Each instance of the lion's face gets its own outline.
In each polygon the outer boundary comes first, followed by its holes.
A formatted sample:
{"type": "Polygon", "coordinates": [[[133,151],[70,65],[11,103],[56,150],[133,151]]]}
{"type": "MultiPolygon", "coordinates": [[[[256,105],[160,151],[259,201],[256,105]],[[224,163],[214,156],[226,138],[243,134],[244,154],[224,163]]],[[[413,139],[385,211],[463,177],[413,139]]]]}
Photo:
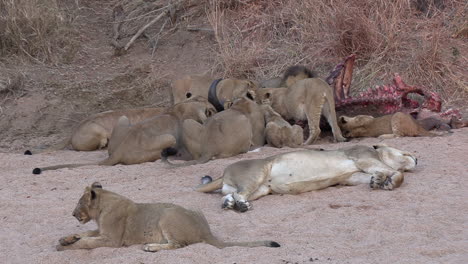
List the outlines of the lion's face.
{"type": "Polygon", "coordinates": [[[373,147],[377,150],[377,151],[382,162],[394,169],[400,171],[405,171],[413,169],[417,163],[417,158],[412,154],[406,151],[404,151],[384,145],[377,145],[373,147]]]}
{"type": "Polygon", "coordinates": [[[338,124],[341,130],[344,137],[358,137],[366,133],[366,129],[363,127],[366,125],[374,119],[375,118],[369,115],[358,115],[354,117],[341,116],[338,121],[338,124]]]}
{"type": "Polygon", "coordinates": [[[208,118],[213,115],[217,112],[214,106],[208,102],[208,100],[202,97],[198,96],[197,97],[193,97],[174,106],[175,112],[180,113],[183,120],[188,119],[192,119],[200,123],[202,123],[208,118]]]}
{"type": "Polygon", "coordinates": [[[86,187],[86,188],[82,196],[79,200],[77,205],[74,210],[72,215],[81,223],[84,224],[92,220],[91,212],[93,209],[97,199],[97,195],[94,189],[97,188],[103,188],[100,184],[96,182],[90,187],[86,187]]]}

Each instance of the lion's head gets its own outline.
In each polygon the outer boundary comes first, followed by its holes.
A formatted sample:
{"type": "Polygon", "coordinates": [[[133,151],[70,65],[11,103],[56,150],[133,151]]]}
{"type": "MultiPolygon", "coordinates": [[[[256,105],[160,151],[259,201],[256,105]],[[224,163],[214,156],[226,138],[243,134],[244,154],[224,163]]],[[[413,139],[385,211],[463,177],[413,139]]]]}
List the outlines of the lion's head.
{"type": "Polygon", "coordinates": [[[72,215],[81,223],[84,224],[95,218],[96,211],[98,203],[98,195],[95,189],[102,189],[102,185],[98,182],[94,182],[90,187],[86,187],[84,192],[82,196],[79,200],[77,205],[74,210],[72,215]]]}
{"type": "Polygon", "coordinates": [[[392,168],[399,171],[405,171],[413,169],[417,163],[417,158],[412,154],[406,151],[405,151],[390,147],[386,145],[382,144],[383,145],[374,145],[373,147],[377,150],[380,160],[392,168]]]}
{"type": "Polygon", "coordinates": [[[172,110],[179,118],[183,120],[188,119],[192,119],[200,123],[202,123],[208,118],[215,114],[217,112],[215,108],[206,98],[200,96],[196,96],[190,98],[175,105],[174,105],[172,110]]]}
{"type": "Polygon", "coordinates": [[[362,134],[366,133],[366,129],[363,127],[365,126],[374,120],[374,117],[369,115],[358,115],[354,117],[341,116],[338,121],[339,126],[342,131],[344,137],[358,137],[362,134]]]}

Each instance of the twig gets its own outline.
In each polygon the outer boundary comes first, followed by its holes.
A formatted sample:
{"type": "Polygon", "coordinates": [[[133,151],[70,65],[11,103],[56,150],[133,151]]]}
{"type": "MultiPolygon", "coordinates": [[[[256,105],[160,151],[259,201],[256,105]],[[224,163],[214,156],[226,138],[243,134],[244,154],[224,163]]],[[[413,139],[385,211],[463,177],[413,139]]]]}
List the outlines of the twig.
{"type": "Polygon", "coordinates": [[[194,25],[188,25],[187,27],[187,31],[208,31],[213,32],[215,31],[211,28],[205,28],[194,25]]]}
{"type": "MultiPolygon", "coordinates": [[[[153,59],[154,55],[157,45],[159,41],[160,35],[161,37],[161,32],[162,32],[166,24],[169,20],[169,18],[167,18],[160,29],[160,30],[156,36],[155,35],[156,40],[155,38],[154,43],[152,46],[153,46],[152,53],[152,57],[153,59]]],[[[151,43],[152,39],[151,41],[150,39],[150,45],[151,43]]]]}
{"type": "Polygon", "coordinates": [[[124,49],[126,52],[133,43],[148,27],[152,25],[158,21],[165,15],[167,11],[164,11],[159,15],[141,28],[138,31],[130,40],[125,46],[124,49]]]}

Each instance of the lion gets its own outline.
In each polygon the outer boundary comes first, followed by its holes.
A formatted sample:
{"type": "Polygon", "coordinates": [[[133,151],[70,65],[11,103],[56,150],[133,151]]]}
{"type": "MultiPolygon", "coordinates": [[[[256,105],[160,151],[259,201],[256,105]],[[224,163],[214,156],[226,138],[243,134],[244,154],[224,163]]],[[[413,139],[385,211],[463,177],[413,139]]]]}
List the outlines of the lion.
{"type": "MultiPolygon", "coordinates": [[[[114,127],[121,116],[125,116],[133,123],[137,123],[162,113],[167,109],[163,107],[158,107],[154,108],[149,108],[129,109],[109,111],[98,113],[91,116],[79,123],[79,124],[73,131],[70,136],[58,143],[44,150],[35,153],[45,153],[63,149],[70,145],[71,145],[74,150],[81,151],[91,151],[104,148],[107,146],[114,127]]],[[[32,155],[31,150],[26,150],[24,155],[32,155]]]]}
{"type": "Polygon", "coordinates": [[[295,83],[296,81],[308,78],[315,78],[317,77],[316,73],[310,70],[306,67],[302,65],[296,65],[288,68],[284,73],[282,77],[278,77],[266,80],[259,83],[259,88],[273,88],[288,87],[295,83]]]}
{"type": "Polygon", "coordinates": [[[369,184],[372,189],[378,189],[391,190],[400,186],[404,178],[402,172],[413,169],[417,163],[417,158],[408,152],[383,145],[378,145],[371,147],[359,145],[349,147],[336,150],[316,150],[310,149],[280,154],[262,159],[243,160],[230,165],[225,169],[222,177],[209,183],[197,186],[196,190],[200,192],[210,192],[220,189],[223,195],[222,207],[226,209],[233,209],[242,212],[248,211],[251,207],[249,202],[269,194],[295,194],[322,189],[335,185],[348,185],[369,184]]]}
{"type": "Polygon", "coordinates": [[[371,137],[388,138],[410,136],[412,137],[417,136],[437,136],[437,134],[425,130],[411,115],[400,112],[375,118],[369,115],[358,115],[354,117],[341,116],[339,120],[339,126],[343,129],[345,137],[371,137]]]}
{"type": "Polygon", "coordinates": [[[125,197],[116,193],[103,189],[100,183],[96,182],[86,188],[73,212],[73,216],[81,223],[84,224],[92,220],[96,221],[98,226],[97,230],[93,230],[78,234],[74,234],[61,238],[56,248],[59,251],[75,249],[92,249],[100,247],[121,247],[144,243],[143,250],[149,252],[181,248],[193,244],[203,242],[221,248],[236,246],[251,247],[280,247],[279,243],[272,241],[232,242],[225,242],[215,237],[212,233],[205,217],[201,212],[189,210],[181,206],[170,203],[136,203],[125,197]]]}
{"type": "Polygon", "coordinates": [[[268,144],[274,147],[281,148],[286,146],[293,148],[299,147],[303,142],[303,130],[300,126],[296,125],[291,126],[290,124],[281,117],[281,115],[274,111],[271,106],[267,104],[263,104],[261,107],[264,113],[266,125],[265,130],[265,138],[268,144]]]}
{"type": "Polygon", "coordinates": [[[337,123],[334,98],[332,89],[324,80],[317,78],[306,78],[308,79],[296,80],[289,88],[263,88],[257,90],[257,102],[261,103],[270,100],[272,108],[282,116],[285,120],[292,119],[298,121],[307,120],[309,127],[309,136],[303,145],[310,145],[317,139],[321,132],[319,124],[321,115],[324,115],[331,127],[335,140],[339,142],[347,141],[342,135],[340,128],[337,123]]]}
{"type": "Polygon", "coordinates": [[[188,119],[192,119],[196,122],[202,123],[217,111],[214,108],[205,98],[199,97],[193,97],[170,108],[162,114],[133,125],[128,122],[128,118],[120,118],[118,124],[114,130],[115,138],[110,138],[110,146],[108,150],[109,157],[99,162],[92,163],[72,164],[66,164],[40,168],[35,168],[32,174],[39,174],[46,170],[53,170],[63,168],[73,168],[88,165],[103,165],[110,166],[118,164],[128,165],[154,161],[160,158],[162,150],[174,148],[177,149],[182,149],[180,137],[182,122],[188,119]]]}
{"type": "Polygon", "coordinates": [[[258,86],[255,82],[247,80],[235,79],[216,79],[208,75],[188,75],[174,82],[172,86],[172,95],[175,104],[193,96],[201,96],[207,98],[210,103],[214,105],[218,112],[224,110],[223,106],[225,101],[234,99],[245,95],[250,90],[256,90],[258,86]]]}
{"type": "Polygon", "coordinates": [[[182,140],[183,144],[195,160],[179,164],[173,164],[167,160],[167,156],[163,156],[162,161],[173,167],[185,166],[205,163],[214,158],[226,158],[250,151],[251,147],[263,146],[265,141],[264,135],[265,123],[263,114],[259,106],[249,94],[250,99],[245,97],[241,97],[233,101],[229,109],[217,113],[208,119],[203,125],[191,120],[184,120],[182,128],[182,140]]]}

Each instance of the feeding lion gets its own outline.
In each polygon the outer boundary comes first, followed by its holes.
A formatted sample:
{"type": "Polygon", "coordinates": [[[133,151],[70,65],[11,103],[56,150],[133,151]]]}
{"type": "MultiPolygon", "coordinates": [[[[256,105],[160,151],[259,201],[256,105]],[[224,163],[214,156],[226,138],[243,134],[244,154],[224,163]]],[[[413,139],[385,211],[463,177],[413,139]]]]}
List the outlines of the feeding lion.
{"type": "Polygon", "coordinates": [[[411,115],[400,112],[375,118],[369,115],[360,115],[353,117],[341,116],[339,119],[339,125],[342,129],[345,136],[348,137],[371,137],[388,138],[408,136],[414,137],[415,136],[437,136],[437,134],[425,130],[411,115]]]}
{"type": "Polygon", "coordinates": [[[61,238],[56,248],[59,251],[73,249],[92,249],[100,247],[121,247],[144,243],[143,250],[150,252],[180,248],[193,244],[203,242],[221,248],[234,246],[255,247],[263,246],[270,247],[280,247],[279,243],[272,241],[230,242],[221,241],[213,235],[206,219],[201,212],[193,211],[171,203],[136,203],[125,197],[113,192],[103,189],[100,183],[93,183],[92,186],[86,188],[76,207],[73,212],[73,216],[82,224],[93,220],[97,222],[98,229],[68,236],[61,238]]]}
{"type": "Polygon", "coordinates": [[[205,98],[199,97],[194,97],[170,107],[164,114],[162,114],[133,125],[124,117],[119,120],[114,132],[114,138],[111,137],[108,150],[109,154],[108,158],[99,162],[79,164],[66,164],[33,169],[33,174],[39,174],[43,171],[64,168],[73,168],[88,165],[104,165],[111,166],[117,164],[123,164],[128,165],[154,161],[160,158],[163,150],[173,147],[180,149],[180,138],[182,122],[188,119],[192,119],[196,122],[202,123],[210,116],[216,112],[214,108],[205,98]]]}
{"type": "Polygon", "coordinates": [[[81,122],[73,131],[70,136],[58,143],[46,149],[39,151],[34,151],[26,150],[24,154],[29,155],[33,153],[41,153],[64,149],[68,146],[71,145],[74,150],[81,151],[89,151],[101,149],[107,146],[114,127],[121,116],[125,116],[129,119],[131,123],[137,123],[162,113],[167,109],[159,106],[155,108],[144,108],[107,111],[92,115],[81,122]]]}
{"type": "Polygon", "coordinates": [[[251,206],[249,202],[269,194],[296,194],[326,188],[337,184],[348,185],[369,184],[371,188],[391,190],[400,186],[404,178],[402,172],[413,169],[417,163],[416,157],[408,152],[383,145],[371,147],[359,145],[336,150],[303,150],[280,154],[262,159],[243,160],[229,165],[224,171],[223,176],[209,183],[197,186],[196,190],[200,192],[210,192],[220,189],[223,195],[222,208],[233,209],[243,212],[248,210],[251,206]]]}
{"type": "Polygon", "coordinates": [[[224,158],[233,156],[246,152],[252,147],[263,146],[265,141],[264,131],[265,127],[264,115],[259,106],[254,100],[253,95],[249,92],[247,97],[240,97],[233,101],[229,109],[218,113],[207,119],[203,125],[192,120],[184,120],[182,127],[182,143],[195,160],[179,164],[173,164],[167,160],[167,156],[163,156],[162,160],[174,167],[192,165],[205,163],[214,158],[224,158]]]}

